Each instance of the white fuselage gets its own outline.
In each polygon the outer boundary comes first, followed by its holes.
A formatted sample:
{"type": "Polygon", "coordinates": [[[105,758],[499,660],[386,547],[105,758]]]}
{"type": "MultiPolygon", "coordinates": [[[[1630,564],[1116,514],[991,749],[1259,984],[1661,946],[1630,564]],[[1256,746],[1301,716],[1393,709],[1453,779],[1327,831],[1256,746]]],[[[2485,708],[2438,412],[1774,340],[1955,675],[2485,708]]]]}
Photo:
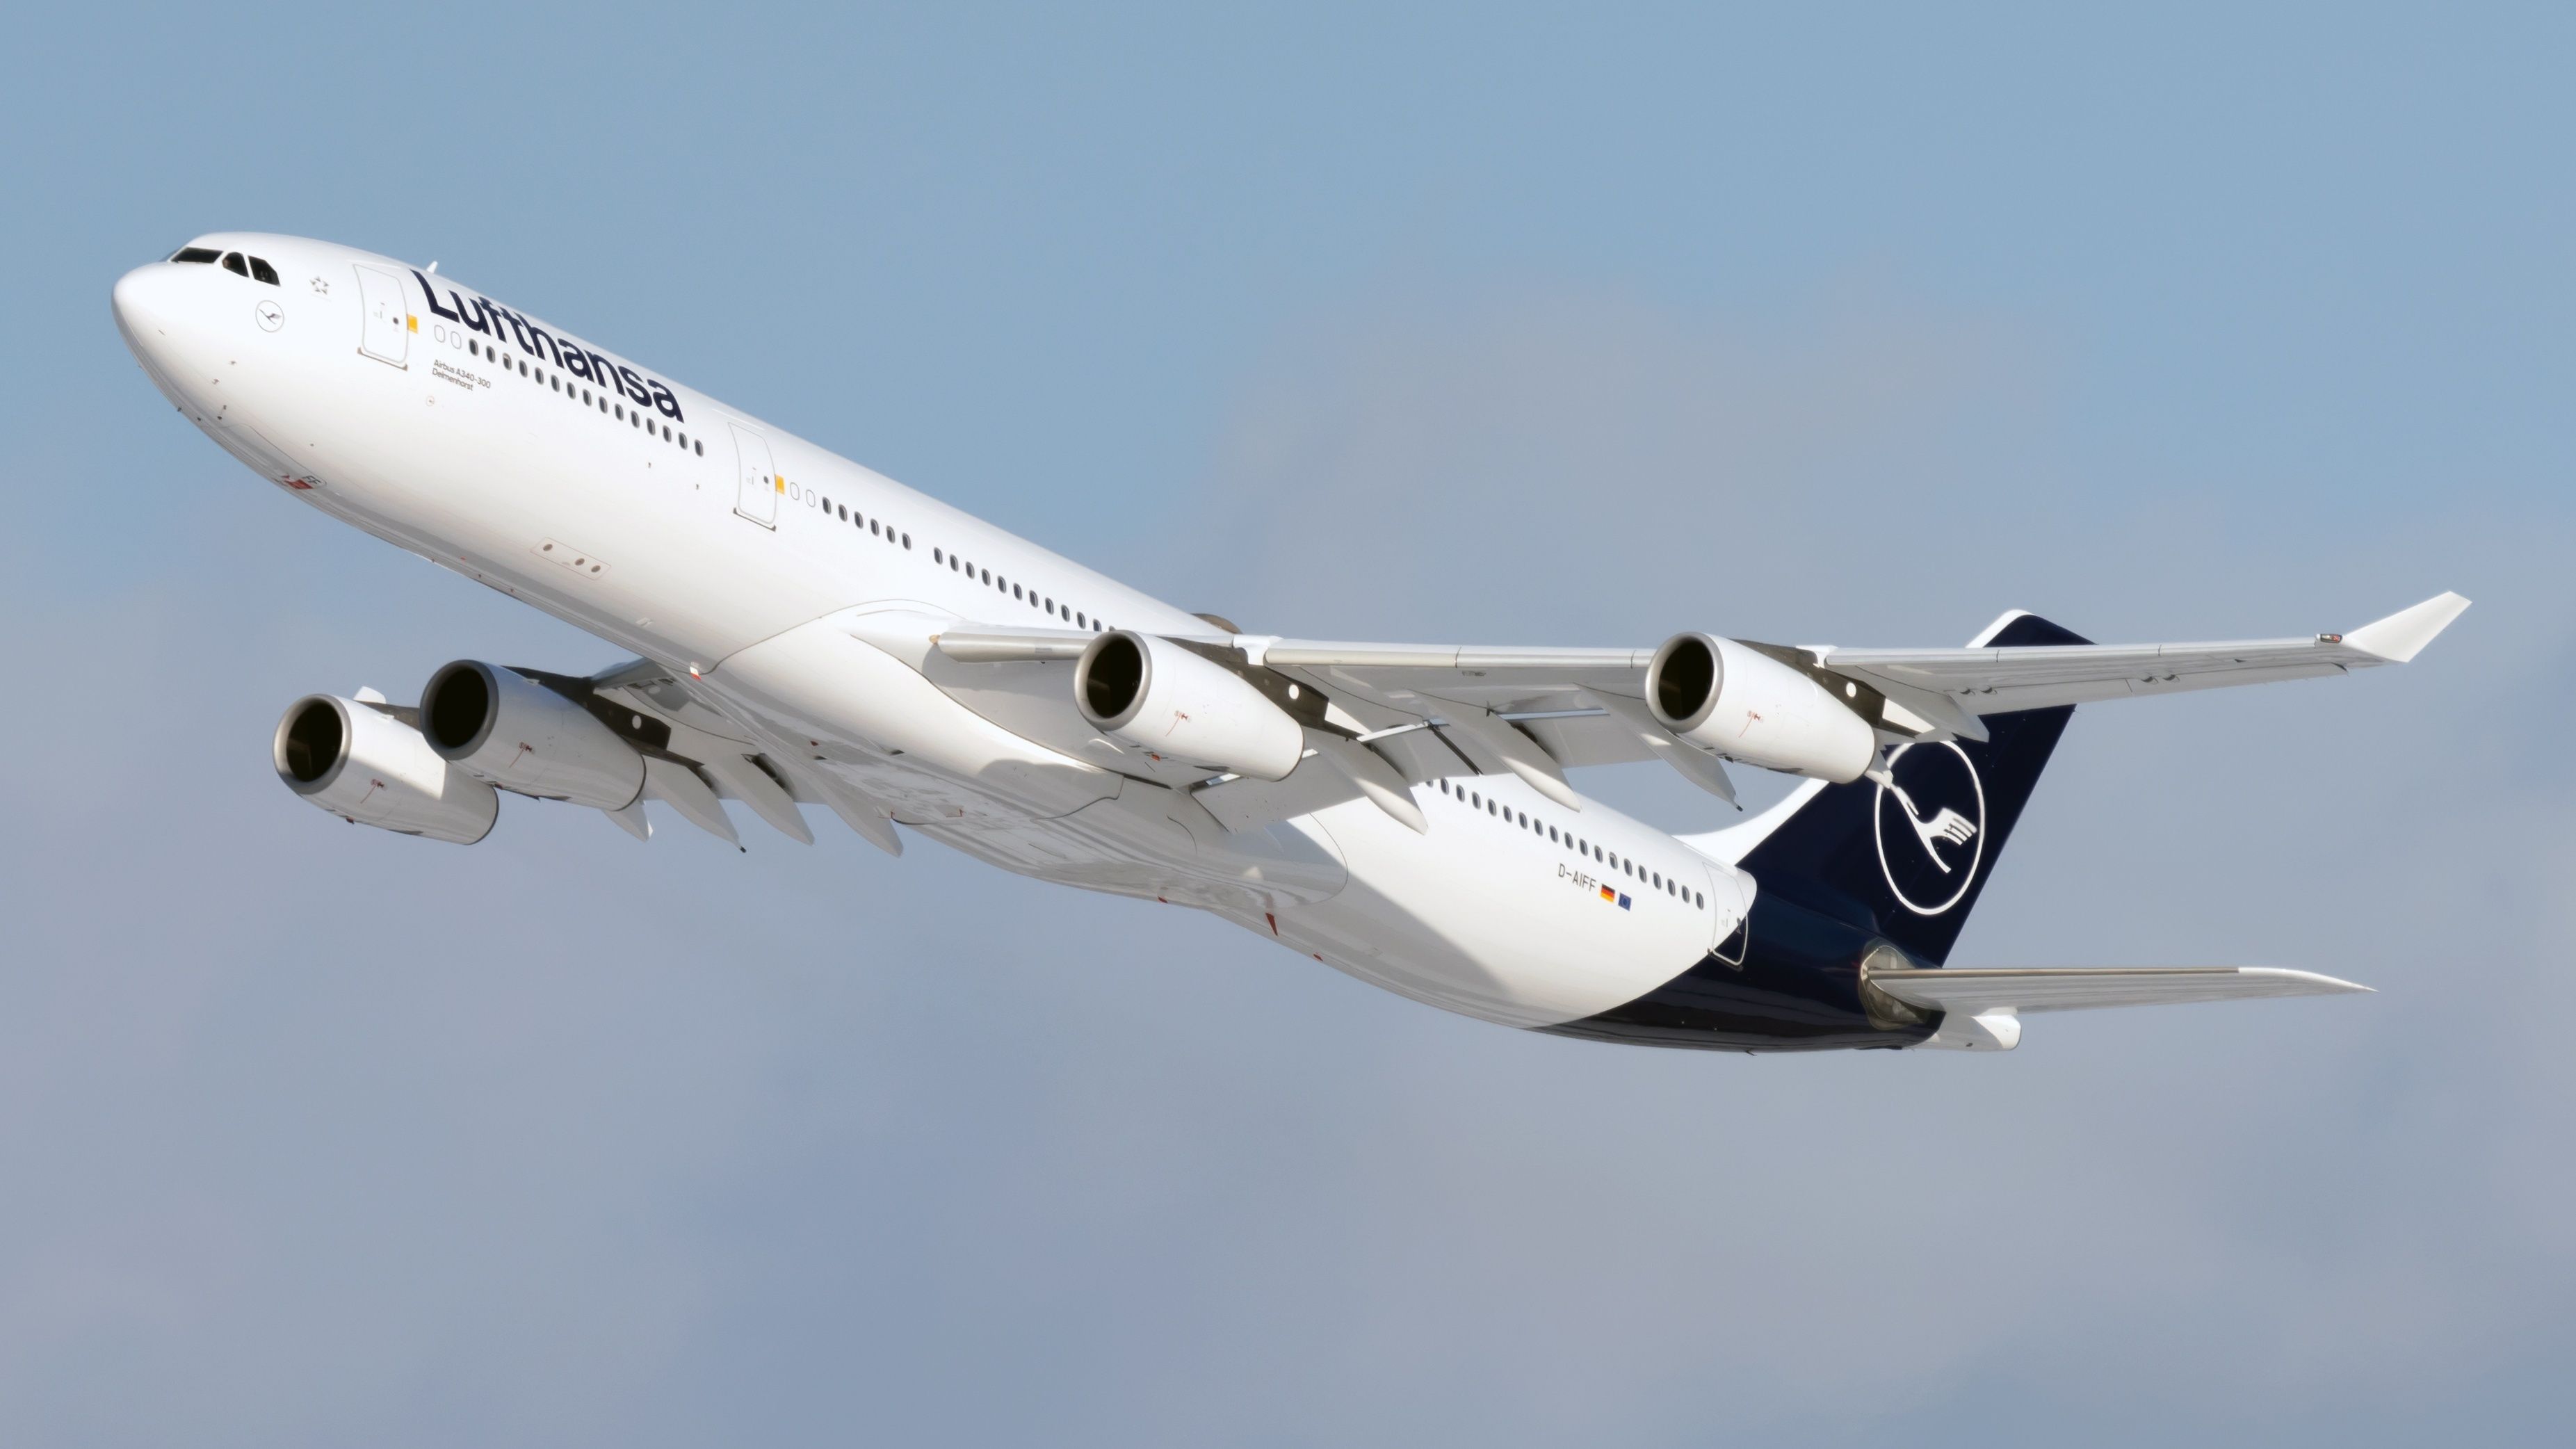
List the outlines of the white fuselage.
{"type": "Polygon", "coordinates": [[[901,823],[1002,868],[1041,879],[1206,908],[1367,981],[1452,1010],[1521,1027],[1572,1022],[1638,998],[1699,963],[1740,921],[1752,889],[1730,866],[1594,802],[1567,811],[1510,776],[1461,774],[1414,790],[1431,828],[1419,835],[1364,800],[1241,832],[1218,828],[1181,793],[1188,783],[1080,724],[1067,686],[1024,688],[1037,665],[956,665],[927,648],[941,626],[975,624],[1207,635],[1208,623],[778,429],[404,263],[325,243],[275,235],[213,234],[192,245],[259,256],[279,274],[274,284],[203,263],[154,263],[124,277],[114,294],[120,327],[158,386],[193,421],[248,465],[334,517],[538,607],[691,680],[678,720],[879,802],[901,823]]]}

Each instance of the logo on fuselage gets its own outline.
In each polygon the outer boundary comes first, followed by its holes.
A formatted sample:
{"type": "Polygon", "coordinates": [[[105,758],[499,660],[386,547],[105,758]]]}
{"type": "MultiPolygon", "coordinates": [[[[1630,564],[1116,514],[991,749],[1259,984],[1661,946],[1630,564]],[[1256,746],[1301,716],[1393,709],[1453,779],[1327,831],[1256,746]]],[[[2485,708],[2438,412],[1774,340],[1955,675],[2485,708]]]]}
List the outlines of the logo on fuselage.
{"type": "Polygon", "coordinates": [[[1888,757],[1888,780],[1880,782],[1874,812],[1876,847],[1883,875],[1896,900],[1915,915],[1938,916],[1955,907],[1969,891],[1981,864],[1986,811],[1981,779],[1966,752],[1955,743],[1902,746],[1888,757]]]}
{"type": "Polygon", "coordinates": [[[497,345],[510,342],[526,355],[547,363],[601,389],[620,394],[640,408],[648,407],[675,421],[686,421],[676,393],[664,382],[616,361],[568,336],[553,335],[527,317],[489,299],[450,285],[447,304],[441,303],[428,275],[415,269],[410,273],[421,289],[433,316],[463,329],[487,335],[497,345]]]}

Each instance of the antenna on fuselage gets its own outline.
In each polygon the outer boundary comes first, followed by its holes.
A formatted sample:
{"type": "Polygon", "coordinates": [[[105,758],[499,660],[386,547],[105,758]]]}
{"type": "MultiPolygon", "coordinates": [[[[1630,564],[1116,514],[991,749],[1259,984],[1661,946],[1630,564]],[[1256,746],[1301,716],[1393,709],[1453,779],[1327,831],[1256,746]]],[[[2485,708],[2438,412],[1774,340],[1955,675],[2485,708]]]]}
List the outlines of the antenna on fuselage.
{"type": "Polygon", "coordinates": [[[438,267],[438,262],[433,260],[426,269],[426,275],[435,275],[438,267]]]}

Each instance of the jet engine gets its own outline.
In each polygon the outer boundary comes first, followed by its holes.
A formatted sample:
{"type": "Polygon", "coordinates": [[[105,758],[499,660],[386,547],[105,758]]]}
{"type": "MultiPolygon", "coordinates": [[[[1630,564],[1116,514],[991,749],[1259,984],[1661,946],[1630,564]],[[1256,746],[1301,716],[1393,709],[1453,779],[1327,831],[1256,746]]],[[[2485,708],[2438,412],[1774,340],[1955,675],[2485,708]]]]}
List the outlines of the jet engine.
{"type": "Polygon", "coordinates": [[[354,822],[460,844],[478,842],[496,823],[498,804],[494,787],[435,754],[418,730],[371,707],[338,697],[314,695],[295,702],[280,721],[273,743],[274,764],[283,783],[316,806],[354,822]]]}
{"type": "Polygon", "coordinates": [[[1077,708],[1087,722],[1112,737],[1161,756],[1265,780],[1281,780],[1294,769],[1306,750],[1302,726],[1253,684],[1227,668],[1169,640],[1124,630],[1106,633],[1091,641],[1078,660],[1074,680],[1077,708]]]}
{"type": "Polygon", "coordinates": [[[422,730],[432,751],[479,777],[519,793],[616,811],[639,799],[645,778],[645,761],[638,751],[575,701],[511,669],[465,659],[447,665],[432,676],[420,698],[422,730]]]}
{"type": "Polygon", "coordinates": [[[1860,777],[1875,760],[1877,743],[1873,727],[1809,675],[1740,642],[1700,633],[1682,633],[1664,643],[1653,656],[1646,676],[1646,701],[1656,721],[1681,740],[1709,753],[1769,769],[1845,783],[1860,777]]]}

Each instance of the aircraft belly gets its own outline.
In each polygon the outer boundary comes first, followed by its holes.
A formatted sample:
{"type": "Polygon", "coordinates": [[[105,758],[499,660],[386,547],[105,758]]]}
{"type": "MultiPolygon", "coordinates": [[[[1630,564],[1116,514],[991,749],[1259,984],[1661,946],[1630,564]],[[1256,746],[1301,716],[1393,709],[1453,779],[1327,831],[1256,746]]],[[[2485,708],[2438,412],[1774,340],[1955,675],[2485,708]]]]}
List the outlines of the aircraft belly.
{"type": "Polygon", "coordinates": [[[846,631],[839,619],[825,618],[801,625],[732,654],[706,677],[719,697],[735,703],[771,734],[806,745],[799,762],[816,752],[869,768],[872,760],[907,760],[902,769],[962,786],[963,798],[952,794],[941,818],[957,818],[969,800],[1002,804],[1004,816],[1059,816],[1118,793],[1122,777],[1079,762],[1002,729],[950,700],[917,672],[846,631]]]}
{"type": "Polygon", "coordinates": [[[1207,849],[1188,829],[1170,819],[1155,787],[1130,781],[1135,793],[1097,802],[1067,817],[939,820],[915,826],[935,839],[1001,868],[1059,884],[1195,907],[1247,921],[1321,903],[1343,888],[1349,877],[1329,840],[1290,823],[1240,835],[1218,849],[1207,849]]]}
{"type": "Polygon", "coordinates": [[[1367,802],[1351,802],[1310,817],[1341,847],[1351,882],[1328,902],[1279,915],[1280,940],[1364,981],[1444,1009],[1513,1026],[1542,1027],[1591,1016],[1642,996],[1685,971],[1708,954],[1707,917],[1663,896],[1632,893],[1625,909],[1565,874],[1554,853],[1519,834],[1480,835],[1473,820],[1436,820],[1430,835],[1416,835],[1367,802]]]}

